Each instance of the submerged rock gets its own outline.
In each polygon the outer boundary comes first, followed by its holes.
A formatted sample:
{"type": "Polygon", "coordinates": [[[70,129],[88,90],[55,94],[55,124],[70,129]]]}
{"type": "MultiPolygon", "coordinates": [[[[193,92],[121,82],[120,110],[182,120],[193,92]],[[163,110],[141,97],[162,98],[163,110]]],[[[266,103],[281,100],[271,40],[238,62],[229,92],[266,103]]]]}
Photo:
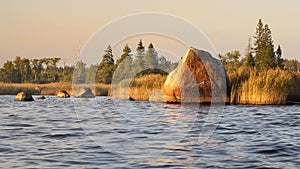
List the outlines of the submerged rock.
{"type": "Polygon", "coordinates": [[[19,92],[17,95],[15,100],[18,101],[34,101],[34,100],[31,94],[23,92],[19,92]]]}
{"type": "Polygon", "coordinates": [[[84,87],[86,88],[82,88],[79,93],[76,97],[81,98],[94,98],[95,96],[90,88],[84,87]]]}
{"type": "Polygon", "coordinates": [[[189,48],[189,49],[178,65],[176,69],[171,72],[168,76],[163,86],[162,87],[162,91],[165,95],[161,101],[169,103],[185,103],[183,102],[192,103],[224,103],[229,101],[229,96],[230,92],[228,91],[229,87],[228,78],[222,65],[220,61],[214,58],[207,52],[193,48],[189,48]]]}
{"type": "Polygon", "coordinates": [[[37,99],[46,99],[45,96],[38,96],[37,99]]]}
{"type": "Polygon", "coordinates": [[[68,92],[64,90],[61,90],[57,92],[56,95],[57,97],[62,98],[69,98],[70,96],[68,92]]]}

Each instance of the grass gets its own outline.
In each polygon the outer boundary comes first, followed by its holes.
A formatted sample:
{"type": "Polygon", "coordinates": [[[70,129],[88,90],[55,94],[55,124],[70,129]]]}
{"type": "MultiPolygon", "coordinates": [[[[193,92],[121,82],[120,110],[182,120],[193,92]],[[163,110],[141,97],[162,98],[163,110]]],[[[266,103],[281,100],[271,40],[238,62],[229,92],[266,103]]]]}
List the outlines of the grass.
{"type": "Polygon", "coordinates": [[[167,75],[153,74],[148,74],[150,75],[145,75],[140,77],[136,77],[132,79],[126,79],[122,81],[117,85],[116,84],[113,88],[113,96],[119,99],[128,99],[129,95],[132,99],[144,101],[149,101],[149,98],[152,92],[156,90],[160,90],[165,81],[167,77],[167,75]]]}
{"type": "Polygon", "coordinates": [[[278,69],[274,69],[276,70],[271,69],[266,71],[258,71],[254,68],[252,69],[240,69],[233,73],[228,74],[230,80],[231,88],[231,103],[238,104],[271,104],[276,105],[285,104],[289,100],[288,96],[291,91],[290,89],[297,84],[294,79],[298,76],[295,73],[284,70],[278,69]]]}
{"type": "MultiPolygon", "coordinates": [[[[72,95],[73,95],[72,88],[72,83],[68,82],[59,82],[57,83],[41,84],[21,83],[23,84],[9,83],[0,83],[0,95],[15,95],[19,92],[26,92],[32,94],[37,95],[40,93],[34,88],[38,87],[42,87],[41,94],[44,95],[55,95],[56,92],[60,90],[65,90],[72,95]]],[[[92,87],[94,87],[94,93],[99,96],[103,96],[108,95],[111,86],[107,84],[96,84],[92,87]]],[[[79,85],[75,87],[82,87],[86,86],[83,84],[79,85]]]]}

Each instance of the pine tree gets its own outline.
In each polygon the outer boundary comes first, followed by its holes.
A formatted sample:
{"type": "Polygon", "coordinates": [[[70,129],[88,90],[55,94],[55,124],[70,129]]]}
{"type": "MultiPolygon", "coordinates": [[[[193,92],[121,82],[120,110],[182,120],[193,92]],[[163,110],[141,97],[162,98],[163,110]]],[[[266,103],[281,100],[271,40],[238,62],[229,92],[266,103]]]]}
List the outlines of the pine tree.
{"type": "Polygon", "coordinates": [[[142,58],[144,56],[145,48],[143,45],[143,43],[141,39],[140,40],[138,44],[138,46],[136,50],[137,54],[136,52],[136,57],[138,58],[142,58]]]}
{"type": "Polygon", "coordinates": [[[117,59],[116,64],[116,69],[120,64],[121,63],[125,60],[123,59],[126,59],[127,57],[131,57],[131,50],[129,46],[128,45],[127,43],[123,49],[123,53],[119,59],[117,59]]]}
{"type": "Polygon", "coordinates": [[[131,73],[132,61],[133,60],[131,56],[131,51],[130,47],[126,44],[124,48],[123,49],[123,53],[119,59],[117,61],[116,65],[116,69],[113,76],[113,83],[119,83],[120,81],[131,77],[131,73]]]}
{"type": "Polygon", "coordinates": [[[97,73],[97,82],[101,83],[110,84],[112,80],[113,75],[115,68],[114,60],[113,58],[112,49],[110,45],[109,45],[105,51],[105,55],[104,53],[102,60],[99,65],[97,73]]]}
{"type": "Polygon", "coordinates": [[[136,49],[136,53],[135,58],[133,64],[132,71],[131,69],[131,74],[137,74],[141,71],[145,69],[145,64],[144,60],[145,52],[145,46],[144,48],[143,43],[141,39],[138,44],[138,47],[136,49]]]}
{"type": "Polygon", "coordinates": [[[277,65],[280,69],[283,69],[284,68],[282,56],[282,51],[280,45],[279,45],[276,51],[276,55],[277,65]]]}
{"type": "Polygon", "coordinates": [[[158,54],[155,49],[152,43],[150,43],[148,47],[148,49],[144,57],[145,68],[158,68],[158,54]]]}
{"type": "Polygon", "coordinates": [[[255,39],[255,44],[254,42],[255,48],[255,66],[256,66],[258,70],[266,70],[272,68],[274,69],[276,66],[276,60],[275,55],[274,48],[271,31],[268,25],[263,25],[263,24],[260,18],[256,29],[256,33],[254,37],[255,39]]]}

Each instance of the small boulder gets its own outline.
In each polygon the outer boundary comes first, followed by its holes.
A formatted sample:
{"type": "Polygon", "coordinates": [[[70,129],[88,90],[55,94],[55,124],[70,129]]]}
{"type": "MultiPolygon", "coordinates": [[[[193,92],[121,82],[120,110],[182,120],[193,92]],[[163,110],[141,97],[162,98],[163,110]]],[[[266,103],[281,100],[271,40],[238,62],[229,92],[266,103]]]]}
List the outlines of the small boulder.
{"type": "Polygon", "coordinates": [[[36,98],[41,100],[42,99],[46,99],[45,96],[39,96],[36,98]]]}
{"type": "Polygon", "coordinates": [[[64,90],[61,90],[57,92],[56,96],[60,98],[69,98],[70,96],[68,92],[64,90]]]}
{"type": "Polygon", "coordinates": [[[23,92],[19,92],[17,95],[15,100],[18,101],[34,101],[34,100],[31,94],[23,92]]]}
{"type": "Polygon", "coordinates": [[[84,87],[86,88],[82,88],[79,93],[79,94],[75,96],[78,98],[94,98],[95,96],[90,88],[84,87]]]}
{"type": "Polygon", "coordinates": [[[128,98],[129,101],[135,101],[135,99],[130,96],[128,98]]]}

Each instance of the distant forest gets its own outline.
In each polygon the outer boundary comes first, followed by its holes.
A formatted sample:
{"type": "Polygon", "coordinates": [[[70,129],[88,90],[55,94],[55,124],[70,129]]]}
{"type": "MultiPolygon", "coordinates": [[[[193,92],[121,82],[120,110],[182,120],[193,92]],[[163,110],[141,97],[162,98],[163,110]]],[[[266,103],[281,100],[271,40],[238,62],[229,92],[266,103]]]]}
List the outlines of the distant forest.
{"type": "MultiPolygon", "coordinates": [[[[102,59],[99,63],[88,66],[82,61],[78,61],[75,65],[59,67],[57,65],[61,58],[54,57],[52,58],[34,59],[22,58],[17,56],[14,61],[6,61],[0,69],[0,82],[9,83],[35,83],[40,84],[56,82],[94,83],[92,82],[108,84],[115,82],[119,82],[124,79],[145,74],[155,73],[164,74],[175,69],[178,63],[173,63],[167,60],[164,56],[160,56],[151,42],[146,49],[141,39],[137,45],[135,53],[133,55],[131,48],[126,44],[120,57],[115,61],[112,48],[109,44],[107,48],[104,52],[102,59]]],[[[260,18],[257,25],[255,34],[249,41],[245,56],[242,56],[239,51],[233,51],[218,55],[232,83],[236,83],[239,85],[249,79],[251,72],[259,76],[260,72],[266,72],[270,70],[281,70],[291,72],[300,72],[300,63],[296,60],[283,59],[282,55],[283,53],[280,45],[275,49],[273,42],[271,30],[267,24],[264,24],[260,18]],[[255,40],[251,44],[251,39],[255,40]]],[[[272,83],[277,80],[283,79],[274,79],[269,82],[272,83]]]]}
{"type": "MultiPolygon", "coordinates": [[[[86,83],[92,82],[109,84],[112,82],[113,78],[118,81],[125,79],[127,77],[131,77],[136,75],[144,70],[164,70],[153,73],[158,73],[169,72],[176,68],[177,64],[167,60],[164,56],[159,56],[152,43],[150,43],[146,50],[141,39],[136,49],[136,52],[134,56],[130,47],[125,44],[122,55],[115,61],[113,54],[113,51],[110,45],[106,49],[100,63],[87,66],[83,61],[78,61],[75,65],[69,66],[65,65],[62,67],[58,67],[58,62],[62,59],[55,57],[51,58],[35,59],[22,58],[18,56],[12,61],[6,61],[0,69],[0,82],[9,83],[33,83],[40,84],[56,82],[65,82],[86,83]]],[[[143,73],[152,73],[147,71],[143,73]]]]}

